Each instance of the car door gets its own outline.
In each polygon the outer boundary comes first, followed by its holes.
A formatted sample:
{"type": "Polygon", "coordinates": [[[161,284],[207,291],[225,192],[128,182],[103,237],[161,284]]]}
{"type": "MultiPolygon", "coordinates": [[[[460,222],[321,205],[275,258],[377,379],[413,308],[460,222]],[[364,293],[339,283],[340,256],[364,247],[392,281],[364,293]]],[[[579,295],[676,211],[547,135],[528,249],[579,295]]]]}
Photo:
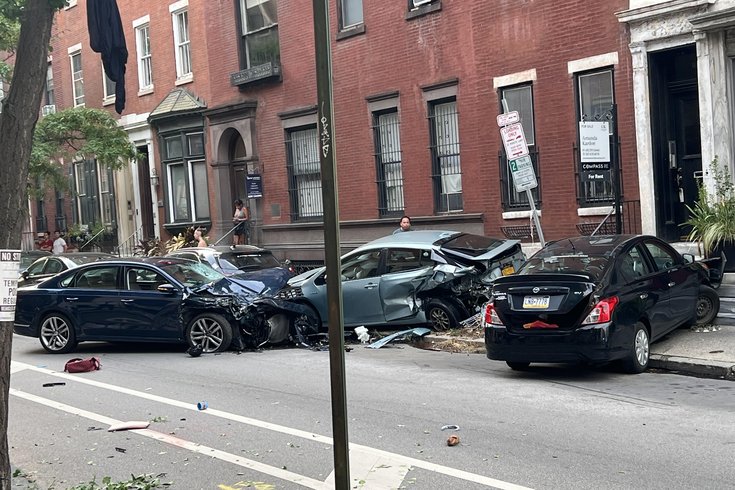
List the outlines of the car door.
{"type": "Polygon", "coordinates": [[[691,320],[694,316],[700,283],[699,279],[695,271],[685,263],[681,255],[667,244],[652,239],[644,242],[645,247],[656,270],[664,277],[669,294],[669,307],[670,323],[667,329],[673,329],[691,320]]]}
{"type": "Polygon", "coordinates": [[[381,324],[385,322],[380,294],[381,250],[377,249],[354,253],[347,256],[343,259],[341,268],[344,324],[348,326],[372,324],[381,324]]]}
{"type": "Polygon", "coordinates": [[[19,281],[19,286],[21,286],[33,284],[39,281],[45,277],[43,272],[47,261],[50,259],[48,258],[43,258],[37,260],[29,266],[27,270],[22,274],[22,280],[19,281]]]}
{"type": "Polygon", "coordinates": [[[618,276],[620,303],[617,314],[619,323],[626,325],[634,325],[643,316],[647,317],[654,332],[665,330],[670,323],[669,302],[669,295],[666,276],[656,271],[648,259],[647,255],[640,246],[636,245],[617,257],[615,269],[618,276]]]}
{"type": "Polygon", "coordinates": [[[60,307],[69,314],[73,322],[77,327],[81,337],[100,340],[114,340],[120,333],[119,311],[120,305],[117,281],[119,267],[115,265],[102,265],[91,267],[86,267],[77,273],[67,288],[59,295],[60,307]]]}
{"type": "Polygon", "coordinates": [[[121,311],[120,322],[125,332],[125,336],[131,340],[177,340],[183,338],[183,329],[179,317],[179,311],[182,300],[182,293],[178,288],[173,292],[164,292],[157,290],[158,285],[172,282],[153,268],[142,266],[125,266],[122,288],[120,292],[121,311]]]}
{"type": "Polygon", "coordinates": [[[414,316],[421,310],[417,304],[416,293],[419,287],[432,277],[435,263],[430,257],[432,253],[428,250],[401,248],[392,248],[386,251],[385,264],[385,270],[381,278],[379,290],[386,323],[414,316]]]}

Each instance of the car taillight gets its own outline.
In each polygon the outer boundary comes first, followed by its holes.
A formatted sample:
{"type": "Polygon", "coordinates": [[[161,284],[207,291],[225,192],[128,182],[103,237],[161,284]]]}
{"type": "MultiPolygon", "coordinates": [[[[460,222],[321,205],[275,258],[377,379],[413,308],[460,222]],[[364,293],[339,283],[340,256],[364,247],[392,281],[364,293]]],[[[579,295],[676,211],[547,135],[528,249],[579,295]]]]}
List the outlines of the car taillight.
{"type": "Polygon", "coordinates": [[[500,319],[495,308],[493,303],[491,302],[485,305],[484,313],[483,318],[483,326],[494,325],[498,325],[503,326],[504,324],[500,319]]]}
{"type": "Polygon", "coordinates": [[[619,301],[618,297],[613,296],[601,300],[596,304],[581,324],[586,325],[610,322],[615,308],[619,301]]]}

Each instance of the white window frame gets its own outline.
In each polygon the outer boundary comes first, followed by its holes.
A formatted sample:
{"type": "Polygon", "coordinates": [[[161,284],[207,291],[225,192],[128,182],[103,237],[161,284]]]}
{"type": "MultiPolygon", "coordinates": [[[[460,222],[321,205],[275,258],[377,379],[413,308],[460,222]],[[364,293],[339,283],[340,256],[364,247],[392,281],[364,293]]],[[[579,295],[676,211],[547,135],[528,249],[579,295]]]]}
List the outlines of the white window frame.
{"type": "MultiPolygon", "coordinates": [[[[245,68],[250,68],[257,65],[253,65],[251,58],[248,42],[248,38],[251,36],[257,35],[266,31],[276,30],[276,36],[278,39],[278,21],[276,18],[275,22],[271,19],[271,23],[256,29],[250,29],[247,23],[247,6],[248,0],[239,0],[240,12],[240,24],[242,32],[243,41],[242,48],[245,61],[245,68]]],[[[255,0],[259,3],[255,5],[264,3],[267,0],[255,0]]],[[[280,44],[279,46],[279,55],[280,53],[280,44]]],[[[277,0],[272,1],[277,2],[277,0]]]]}
{"type": "Polygon", "coordinates": [[[188,8],[188,0],[173,3],[169,6],[169,10],[172,16],[175,62],[176,60],[176,85],[190,82],[193,80],[193,76],[191,56],[188,8]],[[186,39],[182,39],[182,20],[186,15],[186,26],[185,33],[186,39]]]}
{"type": "Polygon", "coordinates": [[[81,43],[69,48],[68,51],[71,73],[73,103],[74,107],[85,106],[84,84],[81,44],[81,43]],[[74,70],[74,57],[79,56],[80,71],[76,72],[74,70]],[[81,94],[78,93],[77,84],[78,82],[80,84],[81,94]]]}
{"type": "MultiPolygon", "coordinates": [[[[362,0],[339,0],[340,14],[340,29],[343,30],[351,28],[360,25],[364,23],[364,12],[362,0]],[[359,20],[346,21],[346,12],[351,8],[357,9],[357,6],[351,2],[359,2],[359,20]]],[[[356,15],[358,12],[351,12],[351,15],[356,15]]]]}
{"type": "Polygon", "coordinates": [[[152,55],[150,41],[150,19],[148,15],[134,21],[133,25],[135,32],[139,90],[138,95],[144,95],[153,91],[154,87],[152,65],[152,55]]]}
{"type": "Polygon", "coordinates": [[[103,105],[109,105],[115,102],[116,97],[115,90],[116,83],[109,78],[106,73],[102,64],[102,76],[103,98],[103,105]],[[111,83],[111,87],[107,86],[111,83]]]}
{"type": "Polygon", "coordinates": [[[170,222],[196,222],[210,219],[209,202],[206,203],[206,210],[198,209],[196,199],[197,194],[207,196],[209,195],[206,189],[195,189],[194,172],[194,165],[205,166],[206,173],[206,159],[183,159],[165,164],[168,189],[168,210],[170,222]],[[174,192],[174,187],[175,183],[172,175],[174,167],[180,167],[184,171],[185,183],[185,187],[184,192],[187,200],[186,204],[189,215],[186,219],[179,217],[176,208],[175,198],[178,194],[174,192]]]}

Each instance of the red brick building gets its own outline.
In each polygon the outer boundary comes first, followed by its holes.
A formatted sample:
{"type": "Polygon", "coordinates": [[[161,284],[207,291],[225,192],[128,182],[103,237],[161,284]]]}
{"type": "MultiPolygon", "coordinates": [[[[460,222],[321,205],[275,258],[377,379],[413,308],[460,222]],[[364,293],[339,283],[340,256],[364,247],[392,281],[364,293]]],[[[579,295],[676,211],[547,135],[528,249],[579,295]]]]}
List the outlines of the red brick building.
{"type": "MultiPolygon", "coordinates": [[[[530,210],[524,193],[515,193],[496,120],[505,98],[509,110],[518,110],[539,185],[533,192],[546,240],[590,231],[610,212],[614,199],[613,174],[617,155],[622,169],[625,231],[641,231],[628,28],[614,16],[629,6],[627,1],[594,2],[576,1],[495,2],[450,0],[401,0],[394,2],[330,1],[336,149],[339,184],[339,208],[343,246],[349,248],[393,231],[403,213],[412,216],[414,228],[461,229],[495,236],[528,234],[530,210]],[[595,123],[609,121],[612,104],[617,108],[616,124],[591,124],[597,135],[618,137],[619,145],[594,143],[593,153],[579,152],[580,120],[595,123]]],[[[206,226],[214,240],[231,229],[232,201],[246,198],[252,216],[251,241],[297,260],[321,260],[323,253],[321,184],[317,149],[314,41],[311,0],[185,0],[173,3],[118,0],[130,55],[127,67],[127,104],[120,121],[147,159],[114,176],[116,225],[121,242],[137,234],[166,236],[194,223],[206,226]]],[[[85,106],[112,107],[111,87],[105,87],[99,55],[89,49],[84,1],[59,13],[53,41],[52,68],[56,110],[79,103],[80,69],[85,106]]],[[[76,196],[72,220],[79,221],[84,204],[76,196]]]]}

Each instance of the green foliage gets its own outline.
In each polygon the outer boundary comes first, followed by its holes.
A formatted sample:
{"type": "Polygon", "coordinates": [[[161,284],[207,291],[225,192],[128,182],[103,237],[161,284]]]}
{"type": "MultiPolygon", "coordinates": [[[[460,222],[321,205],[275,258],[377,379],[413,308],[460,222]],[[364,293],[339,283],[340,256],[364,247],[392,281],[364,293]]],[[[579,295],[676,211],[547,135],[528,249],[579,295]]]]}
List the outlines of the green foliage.
{"type": "Polygon", "coordinates": [[[705,255],[708,255],[721,244],[730,244],[735,243],[735,188],[728,167],[719,164],[716,157],[709,166],[714,183],[714,193],[711,197],[705,187],[700,185],[697,202],[692,207],[687,206],[691,217],[684,224],[692,227],[687,240],[701,242],[705,255]]]}
{"type": "MultiPolygon", "coordinates": [[[[36,126],[33,146],[29,169],[29,180],[33,183],[41,181],[51,188],[64,190],[68,188],[67,173],[63,171],[62,162],[70,162],[82,159],[95,158],[104,165],[116,170],[122,167],[139,156],[135,148],[129,140],[127,134],[107,111],[90,108],[79,107],[68,109],[43,117],[36,126]]],[[[43,193],[44,189],[39,189],[32,186],[30,191],[35,194],[43,193]]]]}
{"type": "Polygon", "coordinates": [[[150,490],[170,485],[170,482],[162,483],[159,478],[165,474],[160,474],[156,476],[149,474],[143,474],[136,476],[131,474],[131,479],[126,481],[115,482],[108,476],[103,478],[101,484],[94,479],[89,482],[80,484],[70,488],[67,490],[150,490]]]}

